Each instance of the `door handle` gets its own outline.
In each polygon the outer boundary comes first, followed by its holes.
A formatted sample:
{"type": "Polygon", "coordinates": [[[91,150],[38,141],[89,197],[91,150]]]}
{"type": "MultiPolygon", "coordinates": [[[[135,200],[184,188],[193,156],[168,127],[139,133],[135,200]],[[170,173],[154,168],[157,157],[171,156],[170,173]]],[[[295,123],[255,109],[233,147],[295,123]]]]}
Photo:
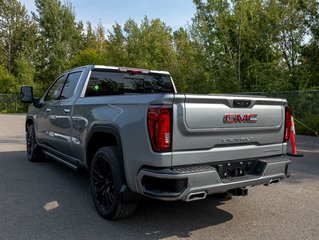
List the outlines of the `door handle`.
{"type": "Polygon", "coordinates": [[[64,111],[65,113],[69,113],[70,111],[70,109],[65,108],[64,111]]]}
{"type": "Polygon", "coordinates": [[[50,108],[46,108],[46,112],[50,112],[52,110],[50,108]]]}

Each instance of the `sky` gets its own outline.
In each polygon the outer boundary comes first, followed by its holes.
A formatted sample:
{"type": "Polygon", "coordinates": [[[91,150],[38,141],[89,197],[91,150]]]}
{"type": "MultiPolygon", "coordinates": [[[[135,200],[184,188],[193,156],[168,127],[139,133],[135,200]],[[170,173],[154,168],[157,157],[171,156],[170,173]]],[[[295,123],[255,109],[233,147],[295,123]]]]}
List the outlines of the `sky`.
{"type": "MultiPolygon", "coordinates": [[[[139,24],[146,14],[150,19],[159,18],[174,30],[176,30],[180,27],[187,27],[188,22],[190,24],[195,12],[195,7],[192,0],[70,0],[76,14],[76,20],[78,21],[82,20],[85,24],[88,20],[95,26],[101,21],[103,25],[107,30],[111,30],[113,25],[117,22],[122,25],[130,18],[134,19],[139,24]]],[[[29,12],[36,12],[34,0],[20,0],[21,3],[24,4],[29,12]]],[[[61,0],[62,3],[66,1],[61,0]]]]}

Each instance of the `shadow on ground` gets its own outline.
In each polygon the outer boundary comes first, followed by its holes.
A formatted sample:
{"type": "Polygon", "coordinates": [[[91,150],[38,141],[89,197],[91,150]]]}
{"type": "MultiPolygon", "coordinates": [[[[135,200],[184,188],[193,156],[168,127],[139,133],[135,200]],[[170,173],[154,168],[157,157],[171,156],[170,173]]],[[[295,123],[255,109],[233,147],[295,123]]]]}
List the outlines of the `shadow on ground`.
{"type": "MultiPolygon", "coordinates": [[[[159,239],[177,236],[185,238],[191,237],[193,232],[232,221],[233,215],[220,206],[227,203],[227,199],[218,199],[210,197],[205,200],[187,203],[183,202],[166,202],[151,200],[140,202],[136,213],[130,218],[111,222],[103,219],[96,212],[91,198],[87,171],[76,172],[52,160],[48,160],[38,163],[27,162],[25,151],[17,151],[13,152],[0,152],[0,197],[1,201],[0,208],[1,215],[0,222],[0,239],[50,239],[54,238],[59,239],[159,239]],[[44,205],[55,200],[60,205],[55,209],[48,211],[44,210],[44,205]],[[16,230],[19,225],[19,231],[16,230]]],[[[292,158],[290,169],[292,176],[285,182],[289,185],[301,185],[306,181],[318,180],[319,161],[315,155],[307,153],[305,158],[292,158]]]]}
{"type": "Polygon", "coordinates": [[[110,222],[102,219],[95,210],[91,198],[87,171],[76,172],[52,160],[48,159],[39,163],[28,162],[24,150],[15,152],[0,152],[0,174],[1,178],[0,191],[2,202],[0,210],[3,214],[0,221],[2,237],[14,239],[20,237],[27,239],[33,236],[36,230],[38,236],[53,236],[57,238],[88,239],[91,235],[96,239],[114,238],[121,239],[157,239],[174,236],[181,237],[191,237],[191,232],[226,222],[234,218],[231,214],[217,207],[225,203],[228,199],[218,199],[210,197],[205,200],[188,203],[182,202],[166,202],[151,200],[140,202],[136,212],[131,218],[110,222]],[[43,207],[47,202],[58,201],[59,207],[51,211],[45,211],[43,207]],[[23,229],[21,237],[21,231],[16,231],[17,223],[23,229]]]}

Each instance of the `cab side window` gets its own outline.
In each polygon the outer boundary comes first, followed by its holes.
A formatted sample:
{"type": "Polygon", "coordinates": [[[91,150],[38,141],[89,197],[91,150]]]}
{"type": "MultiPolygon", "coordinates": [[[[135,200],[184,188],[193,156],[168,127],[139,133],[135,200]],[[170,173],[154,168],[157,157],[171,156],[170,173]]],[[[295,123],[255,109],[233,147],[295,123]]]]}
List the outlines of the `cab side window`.
{"type": "Polygon", "coordinates": [[[59,97],[65,81],[65,76],[61,76],[60,78],[56,80],[54,84],[52,85],[47,94],[45,97],[44,101],[51,101],[58,100],[59,97]]]}
{"type": "Polygon", "coordinates": [[[52,86],[51,85],[50,89],[47,94],[44,101],[48,101],[61,100],[68,99],[72,97],[74,93],[77,84],[82,72],[81,71],[79,72],[69,73],[66,80],[66,76],[62,76],[56,80],[52,86]]]}
{"type": "Polygon", "coordinates": [[[80,77],[82,73],[83,72],[74,72],[69,74],[65,83],[60,97],[58,98],[61,99],[61,100],[71,98],[73,95],[77,84],[80,77]]]}

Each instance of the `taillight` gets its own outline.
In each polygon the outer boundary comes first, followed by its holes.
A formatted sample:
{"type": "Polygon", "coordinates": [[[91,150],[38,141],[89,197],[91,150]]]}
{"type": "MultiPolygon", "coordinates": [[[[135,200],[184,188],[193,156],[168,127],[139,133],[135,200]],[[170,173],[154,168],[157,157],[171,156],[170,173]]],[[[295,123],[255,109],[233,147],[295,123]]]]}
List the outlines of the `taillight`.
{"type": "Polygon", "coordinates": [[[151,143],[154,151],[159,152],[166,152],[171,151],[171,131],[172,119],[171,121],[172,115],[172,109],[170,106],[164,105],[153,105],[155,106],[150,106],[148,109],[148,131],[151,143]]]}
{"type": "Polygon", "coordinates": [[[287,107],[285,107],[285,127],[284,138],[284,142],[287,142],[289,140],[290,136],[290,131],[292,124],[291,120],[292,114],[289,108],[287,107]]]}

